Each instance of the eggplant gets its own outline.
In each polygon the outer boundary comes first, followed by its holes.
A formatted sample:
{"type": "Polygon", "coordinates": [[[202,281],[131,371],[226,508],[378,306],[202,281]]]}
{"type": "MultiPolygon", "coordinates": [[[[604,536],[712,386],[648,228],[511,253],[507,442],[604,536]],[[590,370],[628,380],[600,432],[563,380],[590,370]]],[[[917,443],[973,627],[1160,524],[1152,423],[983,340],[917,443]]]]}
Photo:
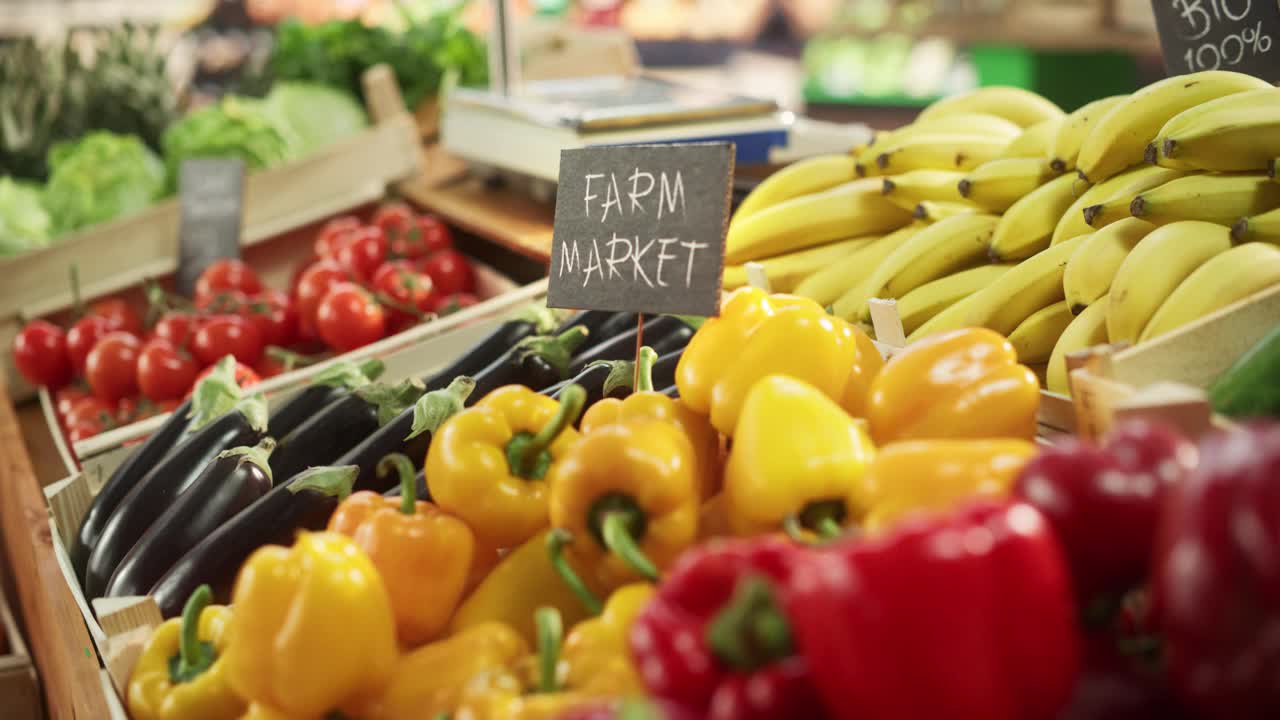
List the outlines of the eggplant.
{"type": "Polygon", "coordinates": [[[348,395],[350,391],[376,380],[386,369],[381,360],[372,358],[357,365],[348,361],[335,363],[316,375],[310,384],[281,405],[270,414],[267,435],[279,439],[286,437],[289,433],[334,402],[348,395]]]}
{"type": "Polygon", "coordinates": [[[469,402],[474,403],[499,387],[512,384],[518,384],[535,389],[539,389],[564,379],[568,374],[568,367],[573,354],[588,337],[588,330],[583,326],[575,326],[555,336],[544,335],[526,338],[481,371],[474,378],[476,385],[469,402]]]}
{"type": "Polygon", "coordinates": [[[272,476],[268,460],[276,442],[268,436],[255,445],[233,448],[218,455],[180,496],[156,519],[119,564],[107,585],[106,596],[111,597],[143,595],[188,551],[228,520],[271,490],[272,476]]]}
{"type": "MultiPolygon", "coordinates": [[[[625,398],[631,394],[635,368],[631,360],[609,361],[587,368],[571,379],[563,381],[540,391],[558,400],[564,388],[571,384],[581,385],[587,393],[586,407],[606,397],[625,398]]],[[[667,387],[674,384],[675,369],[683,351],[683,347],[656,358],[651,373],[654,388],[667,387]]]]}
{"type": "Polygon", "coordinates": [[[389,421],[413,405],[423,393],[422,383],[413,378],[392,386],[380,383],[369,384],[354,390],[325,407],[280,440],[277,448],[270,461],[272,473],[279,478],[288,479],[309,467],[328,465],[379,429],[383,423],[389,421]]]}
{"type": "MultiPolygon", "coordinates": [[[[426,483],[424,472],[418,471],[415,480],[415,492],[417,500],[430,502],[432,498],[426,483]]],[[[401,497],[403,489],[401,483],[383,493],[384,497],[401,497]]]]}
{"type": "Polygon", "coordinates": [[[100,597],[120,562],[157,517],[198,478],[208,464],[224,451],[236,447],[255,444],[264,437],[267,425],[267,411],[265,399],[258,394],[239,401],[232,409],[190,435],[149,471],[120,503],[104,527],[97,543],[92,549],[86,568],[84,590],[87,598],[100,597]]]}
{"type": "MultiPolygon", "coordinates": [[[[569,375],[576,375],[593,362],[604,361],[629,360],[634,359],[638,332],[638,326],[597,344],[585,352],[581,352],[575,356],[569,367],[569,375]]],[[[670,316],[663,316],[645,325],[642,340],[660,354],[685,346],[693,333],[689,325],[677,318],[670,316]]]]}
{"type": "Polygon", "coordinates": [[[350,494],[358,467],[314,467],[274,487],[267,494],[240,511],[198,542],[177,561],[149,591],[165,618],[177,617],[193,591],[202,584],[209,584],[214,591],[215,601],[224,604],[230,601],[231,588],[242,564],[254,550],[269,544],[290,545],[299,530],[321,531],[339,502],[350,494]]]}
{"type": "Polygon", "coordinates": [[[678,364],[685,347],[677,349],[659,356],[653,366],[651,375],[654,388],[665,388],[675,384],[675,375],[678,364]]]}
{"type": "Polygon", "coordinates": [[[679,391],[677,385],[672,385],[659,391],[662,394],[675,399],[679,399],[679,391]]]}
{"type": "Polygon", "coordinates": [[[428,391],[443,389],[457,376],[473,376],[477,374],[523,340],[537,333],[538,323],[522,319],[507,320],[447,367],[424,379],[424,383],[428,391]]]}

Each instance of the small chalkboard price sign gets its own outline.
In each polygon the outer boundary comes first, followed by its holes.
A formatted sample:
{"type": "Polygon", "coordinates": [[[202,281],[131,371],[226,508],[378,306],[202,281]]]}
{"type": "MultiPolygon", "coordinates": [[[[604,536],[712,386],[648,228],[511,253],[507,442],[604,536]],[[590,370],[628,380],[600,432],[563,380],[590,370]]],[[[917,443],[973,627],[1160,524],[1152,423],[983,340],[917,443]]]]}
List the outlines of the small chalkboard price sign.
{"type": "Polygon", "coordinates": [[[211,264],[219,259],[239,257],[244,183],[244,162],[237,158],[196,158],[183,161],[179,173],[180,230],[179,235],[180,252],[177,274],[177,286],[180,292],[190,295],[200,274],[211,264]]]}
{"type": "Polygon", "coordinates": [[[723,269],[724,242],[729,215],[735,152],[733,143],[697,143],[693,144],[612,146],[565,150],[561,154],[547,303],[549,307],[706,316],[717,316],[723,269]]]}
{"type": "Polygon", "coordinates": [[[1275,46],[1280,34],[1280,4],[1273,0],[1152,0],[1166,68],[1170,74],[1183,74],[1211,70],[1229,70],[1250,74],[1273,83],[1280,79],[1280,47],[1275,46]]]}

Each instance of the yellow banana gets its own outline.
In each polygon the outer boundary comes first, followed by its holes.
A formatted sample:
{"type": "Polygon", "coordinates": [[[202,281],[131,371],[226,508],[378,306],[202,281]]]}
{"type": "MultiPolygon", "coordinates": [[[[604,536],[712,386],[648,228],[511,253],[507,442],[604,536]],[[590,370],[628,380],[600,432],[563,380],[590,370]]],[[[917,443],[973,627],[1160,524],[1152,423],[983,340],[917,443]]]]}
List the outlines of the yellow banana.
{"type": "Polygon", "coordinates": [[[1008,339],[1016,351],[1020,364],[1039,364],[1048,362],[1060,337],[1073,318],[1065,300],[1048,306],[1034,313],[1021,323],[1009,334],[1008,339]]]}
{"type": "Polygon", "coordinates": [[[958,185],[964,177],[963,173],[953,171],[922,169],[884,178],[883,185],[883,193],[900,206],[909,201],[911,209],[917,204],[923,201],[948,202],[963,202],[958,185]]]}
{"type": "Polygon", "coordinates": [[[957,215],[976,214],[981,212],[981,208],[966,202],[923,201],[916,204],[912,211],[912,217],[917,220],[929,222],[937,222],[957,215]]]}
{"type": "Polygon", "coordinates": [[[1232,226],[1232,237],[1235,242],[1244,242],[1259,241],[1280,244],[1280,210],[1273,210],[1255,216],[1242,218],[1232,226]]]}
{"type": "Polygon", "coordinates": [[[798,197],[760,211],[731,226],[727,234],[725,263],[739,264],[830,242],[842,238],[882,233],[901,227],[910,221],[910,214],[887,201],[881,193],[881,181],[874,177],[846,183],[820,193],[798,197]]]}
{"type": "Polygon", "coordinates": [[[1000,116],[1024,128],[1029,127],[1045,120],[1062,117],[1063,113],[1059,107],[1040,95],[1020,88],[1003,86],[989,86],[937,101],[920,113],[918,122],[961,113],[979,112],[1000,116]]]}
{"type": "Polygon", "coordinates": [[[1055,174],[1042,157],[996,159],[983,164],[967,174],[957,185],[958,194],[970,202],[990,212],[1003,212],[1008,209],[1017,201],[1053,178],[1055,174]]]}
{"type": "Polygon", "coordinates": [[[1129,253],[1155,226],[1142,220],[1130,217],[1087,235],[1069,260],[1064,272],[1063,281],[1065,297],[1073,314],[1078,314],[1086,307],[1109,292],[1114,276],[1129,253]]]}
{"type": "Polygon", "coordinates": [[[1203,170],[1224,172],[1265,170],[1275,155],[1280,154],[1280,88],[1268,89],[1231,95],[1199,105],[1174,117],[1161,129],[1148,150],[1148,161],[1175,167],[1188,166],[1203,170]]]}
{"type": "Polygon", "coordinates": [[[1182,221],[1156,228],[1134,246],[1117,271],[1111,285],[1106,324],[1111,343],[1127,342],[1136,343],[1150,320],[1167,297],[1197,268],[1209,259],[1231,247],[1229,231],[1225,226],[1199,221],[1182,221]]]}
{"type": "Polygon", "coordinates": [[[1056,137],[1062,125],[1063,118],[1058,117],[1047,119],[1026,129],[1022,134],[1013,139],[997,159],[1028,158],[1034,158],[1046,161],[1050,145],[1056,137]]]}
{"type": "Polygon", "coordinates": [[[873,297],[897,298],[930,281],[984,261],[990,237],[998,219],[990,215],[969,214],[951,217],[931,225],[906,240],[884,259],[864,281],[841,296],[834,305],[835,314],[850,321],[867,317],[867,300],[873,297]]]}
{"type": "Polygon", "coordinates": [[[955,303],[971,295],[1000,277],[1013,266],[1005,264],[977,266],[929,282],[903,295],[897,302],[897,307],[905,332],[910,334],[931,318],[955,303]]]}
{"type": "Polygon", "coordinates": [[[766,208],[772,207],[794,198],[827,190],[855,179],[854,158],[847,154],[832,154],[800,160],[781,169],[766,178],[750,192],[740,205],[733,217],[734,224],[766,208]]]}
{"type": "Polygon", "coordinates": [[[903,140],[893,139],[875,159],[877,166],[882,173],[900,173],[920,169],[931,169],[967,171],[996,157],[1009,144],[1005,138],[963,133],[920,134],[903,140]]]}
{"type": "Polygon", "coordinates": [[[958,113],[958,114],[921,120],[891,131],[878,133],[872,143],[856,154],[855,170],[862,176],[872,176],[882,174],[875,162],[876,157],[892,143],[904,141],[921,134],[945,134],[986,135],[1012,140],[1023,132],[1020,127],[998,116],[980,113],[958,113]]]}
{"type": "Polygon", "coordinates": [[[1166,123],[1180,112],[1225,95],[1268,87],[1269,83],[1247,75],[1226,71],[1208,71],[1187,75],[1179,75],[1156,82],[1134,93],[1113,107],[1094,123],[1081,147],[1077,161],[1079,174],[1095,183],[1100,182],[1128,167],[1144,161],[1147,147],[1166,123]]]}
{"type": "Polygon", "coordinates": [[[1107,342],[1106,318],[1110,300],[1104,295],[1075,317],[1062,333],[1050,357],[1046,371],[1046,389],[1059,394],[1070,395],[1069,379],[1067,370],[1066,355],[1107,342]]]}
{"type": "Polygon", "coordinates": [[[1050,164],[1053,170],[1059,173],[1074,169],[1082,145],[1089,132],[1101,116],[1128,97],[1128,95],[1117,95],[1100,99],[1086,104],[1066,116],[1049,149],[1050,164]]]}
{"type": "Polygon", "coordinates": [[[972,296],[968,314],[961,319],[963,326],[982,326],[990,328],[1006,336],[1036,311],[1065,299],[1062,279],[1066,264],[1084,238],[1073,238],[1025,259],[990,285],[972,296]]]}
{"type": "Polygon", "coordinates": [[[1265,289],[1280,284],[1280,249],[1273,245],[1254,242],[1233,247],[1209,259],[1187,276],[1164,301],[1144,329],[1139,339],[1144,342],[1174,330],[1265,289]]]}
{"type": "Polygon", "coordinates": [[[1280,207],[1280,186],[1261,174],[1239,175],[1206,174],[1179,178],[1137,195],[1130,204],[1130,214],[1158,225],[1185,220],[1197,220],[1231,226],[1241,218],[1260,214],[1280,207]]]}
{"type": "MultiPolygon", "coordinates": [[[[1192,175],[1191,171],[1144,165],[1126,171],[1092,187],[1082,196],[1076,206],[1080,211],[1080,216],[1086,226],[1097,229],[1131,216],[1129,208],[1134,197],[1141,193],[1174,180],[1192,175]]],[[[1076,231],[1074,224],[1070,231],[1076,231]]],[[[1068,214],[1075,212],[1075,207],[1068,214]]]]}
{"type": "Polygon", "coordinates": [[[967,320],[971,314],[971,309],[976,306],[980,292],[975,292],[940,311],[910,333],[907,338],[909,344],[929,335],[973,326],[967,320]]]}
{"type": "MultiPolygon", "coordinates": [[[[855,252],[879,237],[873,236],[848,239],[777,256],[760,261],[769,279],[772,290],[776,292],[790,292],[806,277],[855,252]]],[[[744,265],[725,266],[722,285],[726,290],[746,285],[749,279],[744,265]]]]}
{"type": "Polygon", "coordinates": [[[830,305],[850,289],[856,286],[868,277],[890,252],[907,239],[927,227],[922,223],[914,223],[857,248],[847,255],[830,263],[801,281],[792,292],[797,295],[810,298],[824,306],[830,305]]]}
{"type": "Polygon", "coordinates": [[[1016,202],[1004,214],[992,237],[991,246],[991,258],[996,261],[1020,260],[1031,256],[1049,247],[1052,235],[1065,213],[1077,199],[1077,185],[1080,181],[1077,176],[1066,174],[1052,180],[1016,202]]]}

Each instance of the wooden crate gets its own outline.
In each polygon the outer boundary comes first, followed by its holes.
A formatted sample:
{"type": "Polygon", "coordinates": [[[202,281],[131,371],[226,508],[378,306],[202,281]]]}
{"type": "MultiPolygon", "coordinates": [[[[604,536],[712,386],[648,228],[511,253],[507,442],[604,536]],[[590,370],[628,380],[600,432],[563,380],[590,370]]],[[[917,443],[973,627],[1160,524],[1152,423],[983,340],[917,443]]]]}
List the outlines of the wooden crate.
{"type": "Polygon", "coordinates": [[[0,718],[7,720],[40,720],[43,716],[38,680],[33,662],[3,591],[0,586],[0,627],[3,631],[3,637],[0,641],[0,718]]]}

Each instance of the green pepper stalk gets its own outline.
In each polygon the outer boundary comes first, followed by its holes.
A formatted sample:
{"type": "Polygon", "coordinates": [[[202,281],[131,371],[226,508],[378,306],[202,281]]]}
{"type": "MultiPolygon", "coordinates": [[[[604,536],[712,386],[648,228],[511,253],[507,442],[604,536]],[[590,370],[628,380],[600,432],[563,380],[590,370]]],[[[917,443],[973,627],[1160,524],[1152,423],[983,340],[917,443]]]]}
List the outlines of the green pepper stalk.
{"type": "Polygon", "coordinates": [[[506,449],[508,464],[512,474],[531,480],[538,480],[543,478],[550,465],[551,459],[548,448],[563,431],[576,423],[586,402],[586,391],[581,386],[575,384],[565,387],[561,393],[559,405],[555,416],[542,427],[537,434],[517,433],[508,443],[506,449]]]}
{"type": "Polygon", "coordinates": [[[402,453],[391,453],[382,458],[376,466],[377,477],[383,479],[394,470],[398,473],[401,495],[401,505],[400,509],[403,514],[411,516],[416,513],[416,475],[411,459],[402,453]]]}
{"type": "Polygon", "coordinates": [[[216,660],[215,650],[210,643],[199,640],[199,625],[203,610],[212,602],[213,592],[208,583],[200,586],[194,591],[184,607],[181,620],[179,653],[170,660],[170,678],[175,684],[190,682],[208,670],[216,660]]]}

